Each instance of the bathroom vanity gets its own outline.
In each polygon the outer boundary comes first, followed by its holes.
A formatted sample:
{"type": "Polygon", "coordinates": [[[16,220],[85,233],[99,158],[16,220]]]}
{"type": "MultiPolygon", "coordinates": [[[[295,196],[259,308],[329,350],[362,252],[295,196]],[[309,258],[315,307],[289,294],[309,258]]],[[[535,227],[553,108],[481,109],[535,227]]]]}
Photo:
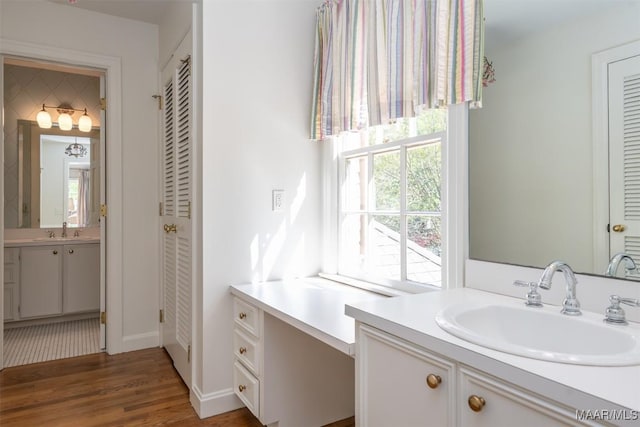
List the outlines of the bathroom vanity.
{"type": "Polygon", "coordinates": [[[4,321],[9,322],[91,313],[98,313],[100,306],[100,247],[98,238],[88,237],[69,238],[15,239],[5,241],[4,268],[4,321]]]}
{"type": "MultiPolygon", "coordinates": [[[[356,419],[359,426],[412,425],[472,426],[502,426],[509,420],[528,426],[575,425],[637,425],[640,419],[640,365],[624,366],[589,366],[538,360],[498,351],[458,338],[442,329],[435,320],[444,308],[471,302],[479,307],[499,304],[529,311],[520,299],[465,288],[461,289],[349,304],[345,312],[356,319],[357,330],[356,369],[356,419]]],[[[522,334],[551,334],[541,325],[531,324],[522,334]]],[[[576,352],[589,337],[567,337],[565,341],[575,343],[576,352]]],[[[489,328],[495,326],[488,323],[479,326],[489,328]]],[[[583,316],[594,317],[595,313],[584,313],[583,316]]]]}

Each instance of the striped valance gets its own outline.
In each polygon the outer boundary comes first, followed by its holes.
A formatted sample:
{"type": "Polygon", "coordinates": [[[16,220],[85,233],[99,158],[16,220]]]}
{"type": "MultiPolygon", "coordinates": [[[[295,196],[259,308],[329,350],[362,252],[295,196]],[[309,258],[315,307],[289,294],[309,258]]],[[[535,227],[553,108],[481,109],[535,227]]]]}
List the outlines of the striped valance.
{"type": "Polygon", "coordinates": [[[469,101],[481,101],[483,46],[483,0],[327,0],[317,11],[317,27],[315,53],[311,139],[319,139],[345,131],[386,123],[397,118],[414,116],[423,108],[430,108],[469,101]]]}

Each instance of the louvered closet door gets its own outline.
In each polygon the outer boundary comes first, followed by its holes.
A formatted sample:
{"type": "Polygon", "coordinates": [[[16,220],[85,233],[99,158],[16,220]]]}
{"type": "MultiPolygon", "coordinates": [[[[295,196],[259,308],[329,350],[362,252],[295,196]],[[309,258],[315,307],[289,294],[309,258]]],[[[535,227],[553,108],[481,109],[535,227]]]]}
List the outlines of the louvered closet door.
{"type": "MultiPolygon", "coordinates": [[[[609,65],[609,125],[610,215],[610,256],[623,251],[628,254],[640,265],[640,55],[609,65]]],[[[639,275],[635,273],[630,278],[639,279],[639,275]]],[[[619,275],[625,270],[620,266],[619,275]]]]}
{"type": "Polygon", "coordinates": [[[186,384],[190,385],[191,377],[190,351],[192,339],[192,239],[191,210],[192,188],[192,91],[190,33],[188,34],[163,72],[163,129],[162,192],[162,253],[164,316],[162,327],[162,337],[163,345],[170,355],[177,370],[186,384]]]}

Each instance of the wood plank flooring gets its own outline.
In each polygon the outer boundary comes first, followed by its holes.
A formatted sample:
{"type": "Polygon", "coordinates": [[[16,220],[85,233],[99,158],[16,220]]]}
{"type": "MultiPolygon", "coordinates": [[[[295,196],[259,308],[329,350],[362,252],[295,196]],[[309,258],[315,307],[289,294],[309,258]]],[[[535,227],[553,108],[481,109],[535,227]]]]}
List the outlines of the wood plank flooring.
{"type": "MultiPolygon", "coordinates": [[[[170,359],[163,349],[156,348],[110,356],[103,353],[3,369],[0,373],[0,423],[1,427],[60,426],[86,427],[101,426],[199,426],[260,427],[260,423],[247,409],[242,409],[200,420],[190,404],[188,390],[174,369],[170,359]]],[[[353,418],[332,424],[331,427],[350,427],[355,425],[353,418]]]]}

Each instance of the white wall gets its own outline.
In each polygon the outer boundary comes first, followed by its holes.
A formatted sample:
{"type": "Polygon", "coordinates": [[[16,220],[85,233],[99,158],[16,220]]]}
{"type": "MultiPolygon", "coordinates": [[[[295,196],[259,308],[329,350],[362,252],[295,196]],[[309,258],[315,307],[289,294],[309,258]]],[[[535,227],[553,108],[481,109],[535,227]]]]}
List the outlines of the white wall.
{"type": "Polygon", "coordinates": [[[202,28],[202,164],[202,287],[198,290],[196,315],[201,321],[201,329],[196,331],[196,373],[194,385],[201,397],[200,415],[207,416],[239,405],[232,394],[232,301],[228,289],[230,284],[316,274],[320,264],[320,145],[308,140],[314,41],[315,10],[321,1],[282,0],[264,1],[203,1],[202,28]],[[273,189],[285,189],[285,212],[277,213],[271,211],[271,193],[273,189]]]}
{"type": "MultiPolygon", "coordinates": [[[[116,198],[122,192],[122,236],[108,235],[108,240],[121,245],[122,283],[116,284],[122,286],[122,330],[123,342],[116,347],[124,351],[158,344],[158,227],[157,168],[158,156],[157,139],[158,117],[157,102],[150,97],[158,90],[158,30],[157,26],[95,13],[39,0],[26,1],[2,0],[0,18],[0,38],[120,58],[122,81],[122,158],[117,160],[122,166],[122,189],[110,188],[116,198]]],[[[107,151],[110,139],[120,135],[107,135],[107,151]]]]}
{"type": "Polygon", "coordinates": [[[505,46],[500,50],[486,49],[486,54],[493,63],[497,81],[483,91],[483,109],[470,111],[470,258],[528,265],[543,266],[557,257],[567,262],[577,271],[602,273],[607,260],[598,266],[593,266],[593,184],[591,114],[591,54],[640,38],[640,4],[634,3],[619,6],[608,13],[581,19],[570,25],[551,29],[505,46]]]}

